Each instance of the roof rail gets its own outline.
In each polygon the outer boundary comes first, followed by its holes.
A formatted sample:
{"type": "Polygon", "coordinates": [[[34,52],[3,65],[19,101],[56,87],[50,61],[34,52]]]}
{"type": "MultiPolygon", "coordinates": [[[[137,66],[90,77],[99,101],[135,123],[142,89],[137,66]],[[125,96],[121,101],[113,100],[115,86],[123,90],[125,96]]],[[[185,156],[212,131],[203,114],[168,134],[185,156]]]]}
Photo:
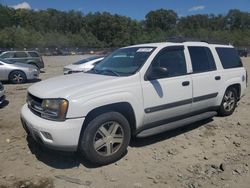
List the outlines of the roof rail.
{"type": "Polygon", "coordinates": [[[188,42],[202,42],[210,44],[217,44],[226,45],[230,45],[230,42],[220,41],[212,40],[214,39],[204,40],[195,38],[181,37],[169,37],[168,39],[167,37],[167,42],[179,43],[188,42]]]}

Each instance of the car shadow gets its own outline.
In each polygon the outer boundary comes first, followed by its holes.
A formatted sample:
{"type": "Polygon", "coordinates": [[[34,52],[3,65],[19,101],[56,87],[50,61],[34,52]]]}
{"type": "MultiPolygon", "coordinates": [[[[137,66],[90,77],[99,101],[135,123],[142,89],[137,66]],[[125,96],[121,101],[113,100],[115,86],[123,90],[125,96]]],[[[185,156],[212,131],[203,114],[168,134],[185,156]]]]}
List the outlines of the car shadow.
{"type": "Polygon", "coordinates": [[[130,147],[143,147],[149,145],[156,144],[154,143],[160,142],[164,140],[170,139],[177,136],[188,132],[198,128],[204,125],[213,121],[213,120],[214,119],[210,118],[208,119],[207,119],[194,123],[178,128],[161,133],[160,134],[147,137],[143,138],[135,138],[137,137],[132,138],[130,143],[130,147]]]}
{"type": "MultiPolygon", "coordinates": [[[[42,145],[36,142],[29,136],[27,136],[26,141],[27,139],[28,146],[32,154],[36,156],[37,160],[38,160],[49,166],[53,168],[60,169],[64,169],[77,168],[81,165],[85,166],[87,168],[96,168],[101,167],[100,165],[96,165],[92,163],[87,160],[77,152],[65,152],[53,150],[46,148],[42,145]]],[[[191,131],[212,121],[214,121],[212,119],[208,119],[192,124],[188,125],[184,127],[165,132],[161,134],[156,135],[144,138],[133,138],[130,143],[130,147],[143,147],[149,145],[168,139],[172,138],[184,133],[191,131]]],[[[126,154],[127,156],[127,152],[121,157],[122,159],[126,154]]]]}
{"type": "Polygon", "coordinates": [[[1,105],[0,103],[0,109],[4,108],[4,107],[8,106],[9,102],[9,101],[5,99],[1,105]]]}
{"type": "Polygon", "coordinates": [[[38,79],[34,79],[28,80],[24,83],[20,84],[14,84],[9,81],[3,81],[1,82],[5,85],[20,85],[34,83],[42,81],[39,77],[38,79]]]}
{"type": "Polygon", "coordinates": [[[34,83],[42,81],[39,77],[38,79],[27,80],[26,83],[34,83]]]}
{"type": "Polygon", "coordinates": [[[86,167],[89,168],[96,168],[100,166],[98,166],[93,164],[86,160],[87,159],[82,158],[78,152],[67,152],[54,150],[47,148],[40,144],[35,141],[31,136],[27,136],[26,138],[28,145],[29,148],[31,152],[37,159],[38,160],[51,167],[58,169],[63,169],[78,168],[81,164],[86,167]]]}

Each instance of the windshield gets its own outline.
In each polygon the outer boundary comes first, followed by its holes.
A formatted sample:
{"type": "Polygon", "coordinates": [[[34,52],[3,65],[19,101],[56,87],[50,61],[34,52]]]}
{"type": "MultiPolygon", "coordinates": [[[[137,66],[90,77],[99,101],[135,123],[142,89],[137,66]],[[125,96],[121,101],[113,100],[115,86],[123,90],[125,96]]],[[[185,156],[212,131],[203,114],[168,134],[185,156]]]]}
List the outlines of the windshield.
{"type": "Polygon", "coordinates": [[[0,61],[7,64],[13,64],[15,63],[8,60],[0,58],[0,61]]]}
{"type": "Polygon", "coordinates": [[[129,48],[125,48],[119,49],[114,52],[107,57],[101,62],[93,68],[92,72],[99,74],[102,74],[116,76],[128,76],[133,74],[138,71],[148,58],[155,48],[153,47],[131,47],[129,48]]]}
{"type": "Polygon", "coordinates": [[[102,58],[102,56],[94,56],[92,57],[91,57],[77,61],[78,62],[73,63],[74,65],[78,65],[83,64],[96,59],[102,58]]]}

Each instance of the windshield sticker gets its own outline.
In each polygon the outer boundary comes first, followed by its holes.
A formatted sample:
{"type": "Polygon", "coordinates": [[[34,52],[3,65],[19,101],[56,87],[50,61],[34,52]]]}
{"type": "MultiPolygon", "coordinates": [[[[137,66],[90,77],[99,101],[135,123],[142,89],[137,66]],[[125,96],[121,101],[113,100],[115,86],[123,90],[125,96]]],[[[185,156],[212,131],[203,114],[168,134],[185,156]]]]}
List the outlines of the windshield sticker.
{"type": "Polygon", "coordinates": [[[136,51],[139,52],[150,52],[154,49],[152,48],[140,48],[136,51]]]}

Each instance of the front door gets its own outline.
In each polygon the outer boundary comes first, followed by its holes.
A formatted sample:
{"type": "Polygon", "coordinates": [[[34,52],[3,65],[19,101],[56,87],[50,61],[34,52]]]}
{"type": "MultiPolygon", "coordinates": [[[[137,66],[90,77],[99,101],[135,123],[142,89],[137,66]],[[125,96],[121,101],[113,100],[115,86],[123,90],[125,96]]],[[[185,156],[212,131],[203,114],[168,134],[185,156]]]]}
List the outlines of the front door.
{"type": "Polygon", "coordinates": [[[188,53],[186,48],[185,50],[183,46],[174,46],[172,47],[168,47],[160,51],[156,56],[152,62],[144,78],[142,78],[142,85],[144,104],[144,126],[159,125],[164,124],[165,120],[168,120],[173,118],[177,118],[184,114],[191,112],[192,104],[192,84],[191,75],[188,74],[186,61],[185,54],[188,53]]]}

